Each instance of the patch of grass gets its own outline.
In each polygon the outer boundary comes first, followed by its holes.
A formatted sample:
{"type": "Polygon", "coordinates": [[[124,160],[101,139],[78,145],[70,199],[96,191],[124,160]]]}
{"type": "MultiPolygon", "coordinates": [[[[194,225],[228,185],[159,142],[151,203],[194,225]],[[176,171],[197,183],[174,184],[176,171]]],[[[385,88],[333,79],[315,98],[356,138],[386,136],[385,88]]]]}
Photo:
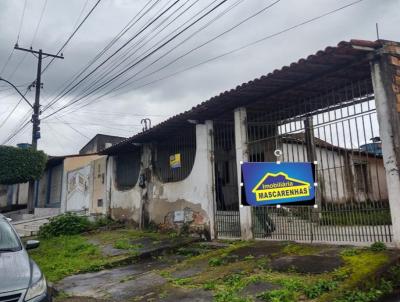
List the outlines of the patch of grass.
{"type": "Polygon", "coordinates": [[[379,285],[378,287],[372,288],[369,289],[364,291],[358,290],[347,291],[340,297],[335,299],[334,302],[371,302],[376,301],[383,296],[391,292],[393,289],[391,282],[383,280],[382,280],[379,285]]]}
{"type": "Polygon", "coordinates": [[[218,266],[220,266],[224,264],[224,263],[223,259],[216,257],[212,257],[214,258],[210,258],[210,260],[208,262],[209,266],[213,267],[218,266]]]}
{"type": "Polygon", "coordinates": [[[361,250],[356,248],[346,248],[342,250],[340,254],[342,255],[340,256],[355,256],[361,253],[361,250]]]}
{"type": "Polygon", "coordinates": [[[212,281],[210,281],[203,284],[203,289],[208,290],[215,290],[216,288],[216,283],[212,281]]]}
{"type": "Polygon", "coordinates": [[[144,231],[133,229],[118,229],[111,231],[104,231],[90,235],[90,237],[98,241],[102,244],[114,244],[118,240],[122,239],[131,240],[143,238],[150,238],[154,242],[159,242],[169,238],[168,234],[162,234],[157,232],[149,231],[144,231]]]}
{"type": "Polygon", "coordinates": [[[304,288],[304,294],[309,298],[314,299],[320,296],[324,293],[334,290],[338,287],[338,281],[332,280],[326,280],[320,279],[322,280],[319,280],[315,283],[311,285],[304,288]]]}
{"type": "Polygon", "coordinates": [[[311,245],[301,244],[288,243],[282,250],[283,253],[290,255],[300,255],[298,256],[312,255],[318,253],[321,249],[321,247],[311,245]]]}
{"type": "Polygon", "coordinates": [[[354,209],[350,206],[347,207],[338,205],[336,209],[330,206],[329,211],[322,213],[322,216],[319,222],[322,225],[361,225],[391,225],[391,217],[389,208],[383,209],[378,209],[377,206],[371,205],[366,204],[360,205],[365,207],[365,211],[357,211],[355,215],[352,215],[351,220],[345,215],[339,215],[338,213],[342,210],[350,210],[350,212],[354,212],[354,209]]]}
{"type": "Polygon", "coordinates": [[[286,289],[279,289],[277,290],[267,291],[260,294],[257,297],[266,302],[295,302],[297,301],[295,293],[293,291],[286,289]]]}
{"type": "Polygon", "coordinates": [[[100,250],[92,244],[88,243],[84,237],[79,235],[72,236],[62,236],[55,238],[46,239],[42,240],[39,248],[35,250],[30,251],[30,254],[35,261],[40,267],[48,280],[54,282],[62,279],[67,276],[79,273],[101,270],[110,260],[102,256],[100,250]]]}
{"type": "Polygon", "coordinates": [[[192,278],[177,278],[172,281],[173,283],[174,284],[179,286],[190,285],[188,284],[192,283],[192,278]]]}
{"type": "Polygon", "coordinates": [[[141,244],[131,244],[129,240],[125,239],[119,239],[114,243],[114,247],[118,249],[129,250],[137,250],[143,247],[143,245],[141,244]]]}
{"type": "Polygon", "coordinates": [[[376,242],[374,243],[370,246],[370,250],[375,252],[379,252],[384,251],[387,249],[386,245],[382,242],[376,242]]]}
{"type": "Polygon", "coordinates": [[[253,300],[251,298],[243,297],[237,294],[238,293],[233,290],[228,290],[230,289],[226,290],[219,291],[215,294],[214,299],[215,302],[252,302],[253,300]]]}
{"type": "Polygon", "coordinates": [[[352,256],[341,256],[345,262],[345,266],[341,269],[347,270],[349,276],[346,280],[345,286],[350,287],[357,286],[359,282],[364,282],[367,276],[373,276],[376,271],[381,267],[387,263],[388,263],[389,259],[388,255],[384,252],[374,252],[366,250],[362,250],[359,254],[352,256]]]}

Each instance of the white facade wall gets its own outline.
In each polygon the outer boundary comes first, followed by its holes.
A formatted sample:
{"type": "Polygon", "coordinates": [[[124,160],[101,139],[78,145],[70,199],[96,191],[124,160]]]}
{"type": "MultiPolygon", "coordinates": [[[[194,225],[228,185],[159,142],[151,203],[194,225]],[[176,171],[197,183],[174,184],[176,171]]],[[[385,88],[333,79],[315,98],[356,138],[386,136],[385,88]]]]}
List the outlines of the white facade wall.
{"type": "MultiPolygon", "coordinates": [[[[204,124],[200,124],[196,125],[196,154],[193,167],[188,177],[182,181],[166,183],[161,182],[155,174],[151,172],[151,178],[147,180],[145,188],[140,188],[137,182],[133,189],[122,191],[117,189],[115,182],[115,160],[110,156],[108,168],[112,168],[111,173],[108,173],[108,178],[111,214],[113,218],[131,220],[142,226],[143,220],[157,224],[161,224],[169,222],[173,219],[175,211],[184,211],[185,215],[189,214],[192,215],[194,224],[206,226],[212,235],[214,227],[213,223],[214,211],[213,183],[214,175],[212,159],[212,141],[210,138],[210,132],[212,129],[212,122],[208,121],[204,124]]],[[[148,174],[151,170],[151,153],[150,146],[146,145],[143,148],[141,168],[141,174],[148,174]]]]}

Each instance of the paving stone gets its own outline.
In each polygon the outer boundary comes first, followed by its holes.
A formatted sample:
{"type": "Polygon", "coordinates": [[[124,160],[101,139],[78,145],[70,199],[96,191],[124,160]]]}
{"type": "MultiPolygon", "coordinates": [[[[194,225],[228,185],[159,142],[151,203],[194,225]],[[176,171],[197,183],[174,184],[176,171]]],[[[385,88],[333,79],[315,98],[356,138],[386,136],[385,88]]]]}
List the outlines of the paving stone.
{"type": "Polygon", "coordinates": [[[186,278],[191,277],[200,273],[204,271],[208,267],[205,265],[203,266],[196,266],[173,272],[171,275],[174,278],[186,278]]]}
{"type": "Polygon", "coordinates": [[[203,290],[201,289],[185,289],[177,288],[169,292],[166,297],[162,298],[161,298],[157,301],[168,302],[177,302],[175,301],[184,302],[209,302],[213,301],[213,296],[212,292],[203,290]]]}
{"type": "Polygon", "coordinates": [[[271,269],[282,272],[287,272],[293,270],[300,273],[320,274],[326,272],[330,272],[340,267],[343,263],[339,256],[334,256],[310,255],[308,256],[289,256],[277,258],[272,260],[270,265],[271,269]]]}
{"type": "MultiPolygon", "coordinates": [[[[166,264],[158,261],[147,261],[120,268],[113,269],[92,273],[81,274],[68,277],[59,282],[54,285],[55,290],[59,292],[62,291],[72,296],[82,296],[96,298],[103,298],[108,297],[110,293],[114,292],[114,288],[119,288],[118,285],[122,284],[128,287],[133,285],[126,281],[136,281],[135,278],[154,269],[166,268],[166,264]]],[[[148,283],[152,285],[152,282],[148,283]]]]}
{"type": "Polygon", "coordinates": [[[274,254],[279,254],[285,246],[287,244],[282,242],[262,241],[258,241],[253,245],[244,247],[237,249],[231,253],[230,253],[229,257],[236,257],[242,259],[248,256],[253,256],[257,258],[261,258],[266,256],[270,256],[274,254]]]}
{"type": "Polygon", "coordinates": [[[244,296],[251,295],[255,296],[265,291],[269,291],[278,289],[282,288],[279,285],[267,282],[260,281],[256,281],[256,282],[251,283],[244,288],[241,293],[244,296]]]}
{"type": "Polygon", "coordinates": [[[107,292],[111,300],[116,301],[124,301],[133,297],[143,295],[149,292],[153,289],[162,285],[168,281],[166,279],[153,272],[148,272],[134,279],[123,282],[115,284],[107,290],[107,292]]]}

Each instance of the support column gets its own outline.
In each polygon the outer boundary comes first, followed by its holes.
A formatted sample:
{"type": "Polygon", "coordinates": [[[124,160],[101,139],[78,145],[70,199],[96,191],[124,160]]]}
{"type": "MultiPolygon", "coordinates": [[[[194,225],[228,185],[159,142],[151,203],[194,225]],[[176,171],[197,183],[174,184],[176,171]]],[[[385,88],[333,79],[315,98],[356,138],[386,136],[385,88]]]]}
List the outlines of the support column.
{"type": "Polygon", "coordinates": [[[246,123],[247,117],[246,108],[242,107],[234,110],[235,134],[236,159],[237,167],[238,187],[239,205],[240,217],[241,229],[241,233],[242,239],[246,240],[253,239],[252,225],[252,221],[251,206],[241,206],[241,197],[242,199],[241,189],[240,185],[242,181],[241,176],[241,162],[245,162],[248,161],[247,134],[247,127],[246,123]]]}
{"type": "Polygon", "coordinates": [[[207,213],[208,213],[210,221],[209,225],[210,229],[210,237],[216,240],[216,226],[215,222],[216,212],[215,181],[214,150],[214,138],[213,125],[213,121],[209,120],[205,120],[205,126],[204,124],[207,135],[206,145],[207,147],[207,179],[209,182],[209,186],[206,186],[209,188],[207,192],[209,202],[208,203],[207,213]]]}
{"type": "Polygon", "coordinates": [[[381,139],[382,141],[383,159],[386,172],[386,177],[393,229],[393,240],[396,246],[400,249],[400,198],[400,172],[399,168],[400,162],[400,44],[386,43],[384,47],[380,49],[378,54],[371,62],[372,77],[381,139]]]}

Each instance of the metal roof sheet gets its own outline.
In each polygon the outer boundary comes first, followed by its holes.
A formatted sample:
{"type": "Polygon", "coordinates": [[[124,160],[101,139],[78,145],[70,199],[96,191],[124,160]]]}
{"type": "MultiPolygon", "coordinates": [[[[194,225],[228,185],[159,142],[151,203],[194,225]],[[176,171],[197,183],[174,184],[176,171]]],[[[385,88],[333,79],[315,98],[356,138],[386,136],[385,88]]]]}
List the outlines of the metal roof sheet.
{"type": "Polygon", "coordinates": [[[269,98],[283,92],[287,94],[306,95],[320,93],[322,89],[319,80],[325,76],[323,88],[326,92],[327,84],[333,87],[343,85],[342,81],[356,80],[369,76],[370,72],[368,55],[384,45],[385,41],[381,40],[375,41],[351,40],[350,42],[342,41],[335,47],[328,47],[287,66],[275,70],[270,73],[226,91],[205,101],[186,111],[171,117],[148,130],[137,134],[101,152],[103,154],[112,154],[118,150],[133,143],[140,143],[152,141],[159,137],[175,131],[192,120],[202,121],[215,118],[238,107],[255,103],[261,99],[269,98]],[[330,77],[330,82],[326,84],[326,79],[330,77]]]}

